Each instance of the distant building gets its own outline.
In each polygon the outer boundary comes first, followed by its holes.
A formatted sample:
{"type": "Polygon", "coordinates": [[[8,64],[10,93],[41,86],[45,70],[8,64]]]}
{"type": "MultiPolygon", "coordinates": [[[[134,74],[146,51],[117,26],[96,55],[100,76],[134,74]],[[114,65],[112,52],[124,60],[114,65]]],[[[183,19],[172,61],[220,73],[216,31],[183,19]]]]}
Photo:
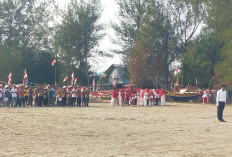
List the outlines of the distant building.
{"type": "Polygon", "coordinates": [[[106,78],[102,79],[101,84],[101,86],[108,86],[112,87],[114,79],[116,80],[117,87],[123,87],[121,86],[129,84],[129,81],[127,75],[127,69],[125,65],[113,64],[103,73],[107,74],[106,78]]]}
{"type": "MultiPolygon", "coordinates": [[[[130,82],[128,76],[128,70],[126,66],[125,65],[113,64],[103,73],[107,75],[105,78],[102,78],[100,87],[108,88],[106,87],[112,88],[114,79],[116,79],[116,83],[118,88],[120,88],[124,85],[130,84],[130,82]]],[[[146,78],[148,79],[147,83],[145,83],[143,88],[155,88],[154,85],[156,84],[155,81],[155,77],[153,78],[146,78]]],[[[174,82],[170,74],[169,78],[168,79],[168,89],[172,89],[174,85],[174,82]]],[[[165,77],[163,76],[160,77],[159,88],[164,88],[165,81],[165,77]]]]}

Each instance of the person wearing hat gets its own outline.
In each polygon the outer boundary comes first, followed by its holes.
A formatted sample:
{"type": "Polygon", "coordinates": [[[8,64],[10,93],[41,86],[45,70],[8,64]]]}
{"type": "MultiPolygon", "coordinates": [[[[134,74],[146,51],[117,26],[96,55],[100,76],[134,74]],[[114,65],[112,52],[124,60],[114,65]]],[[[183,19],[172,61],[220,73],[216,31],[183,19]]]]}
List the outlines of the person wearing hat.
{"type": "Polygon", "coordinates": [[[11,99],[12,97],[11,102],[11,107],[17,107],[17,89],[15,85],[14,84],[11,90],[11,99]]]}
{"type": "Polygon", "coordinates": [[[217,93],[216,101],[217,107],[217,116],[219,121],[222,122],[226,122],[223,118],[223,112],[226,105],[226,100],[227,94],[225,88],[226,90],[226,86],[224,85],[222,85],[221,88],[217,93]]]}
{"type": "Polygon", "coordinates": [[[0,104],[2,107],[3,97],[3,87],[1,83],[0,85],[0,104]]]}

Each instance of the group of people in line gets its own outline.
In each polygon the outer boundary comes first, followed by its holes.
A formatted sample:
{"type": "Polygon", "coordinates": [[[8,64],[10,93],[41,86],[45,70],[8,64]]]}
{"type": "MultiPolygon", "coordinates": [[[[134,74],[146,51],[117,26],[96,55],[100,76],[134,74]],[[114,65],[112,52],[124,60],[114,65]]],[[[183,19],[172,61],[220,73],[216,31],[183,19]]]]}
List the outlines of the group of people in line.
{"type": "Polygon", "coordinates": [[[79,106],[77,107],[85,106],[89,106],[90,89],[88,88],[80,87],[68,86],[58,86],[42,85],[38,85],[34,87],[33,86],[17,85],[4,85],[0,84],[0,104],[1,106],[10,107],[20,107],[33,106],[38,107],[65,106],[79,106]]]}
{"type": "Polygon", "coordinates": [[[132,88],[134,89],[128,88],[126,89],[115,89],[112,91],[111,102],[111,106],[117,106],[115,105],[126,106],[134,105],[141,106],[164,106],[166,101],[165,99],[166,94],[164,90],[162,88],[161,90],[157,89],[141,89],[132,88]]]}

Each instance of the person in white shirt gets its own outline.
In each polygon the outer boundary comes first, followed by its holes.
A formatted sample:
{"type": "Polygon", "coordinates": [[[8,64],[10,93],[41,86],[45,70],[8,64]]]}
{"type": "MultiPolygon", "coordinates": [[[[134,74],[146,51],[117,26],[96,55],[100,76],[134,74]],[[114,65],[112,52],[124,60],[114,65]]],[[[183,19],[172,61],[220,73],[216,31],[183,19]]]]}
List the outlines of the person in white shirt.
{"type": "Polygon", "coordinates": [[[148,97],[149,99],[148,89],[145,89],[144,96],[144,106],[147,106],[148,104],[148,97]]]}
{"type": "Polygon", "coordinates": [[[217,105],[217,116],[219,121],[222,122],[226,122],[223,118],[223,113],[226,103],[226,99],[227,95],[225,90],[226,86],[224,85],[222,85],[221,88],[217,93],[216,101],[217,105]]]}
{"type": "Polygon", "coordinates": [[[15,85],[14,85],[11,90],[11,98],[12,96],[11,103],[11,107],[17,107],[17,89],[15,85]]]}

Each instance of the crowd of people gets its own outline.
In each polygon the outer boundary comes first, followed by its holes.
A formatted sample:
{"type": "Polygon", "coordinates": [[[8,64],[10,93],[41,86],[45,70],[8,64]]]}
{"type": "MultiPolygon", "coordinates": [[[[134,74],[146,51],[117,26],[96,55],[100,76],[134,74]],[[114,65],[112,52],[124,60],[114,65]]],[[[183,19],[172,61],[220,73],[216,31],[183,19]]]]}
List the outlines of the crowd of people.
{"type": "Polygon", "coordinates": [[[157,89],[140,89],[132,88],[134,89],[128,88],[126,89],[115,89],[112,91],[111,102],[111,106],[117,106],[115,105],[126,106],[134,105],[141,106],[164,106],[166,101],[165,99],[166,94],[164,90],[162,88],[161,90],[157,89]]]}
{"type": "Polygon", "coordinates": [[[90,89],[88,88],[80,87],[68,86],[61,86],[39,85],[35,86],[15,85],[4,85],[0,84],[0,104],[1,106],[10,107],[26,107],[33,106],[38,107],[65,106],[79,106],[77,107],[85,106],[89,106],[90,89]]]}

